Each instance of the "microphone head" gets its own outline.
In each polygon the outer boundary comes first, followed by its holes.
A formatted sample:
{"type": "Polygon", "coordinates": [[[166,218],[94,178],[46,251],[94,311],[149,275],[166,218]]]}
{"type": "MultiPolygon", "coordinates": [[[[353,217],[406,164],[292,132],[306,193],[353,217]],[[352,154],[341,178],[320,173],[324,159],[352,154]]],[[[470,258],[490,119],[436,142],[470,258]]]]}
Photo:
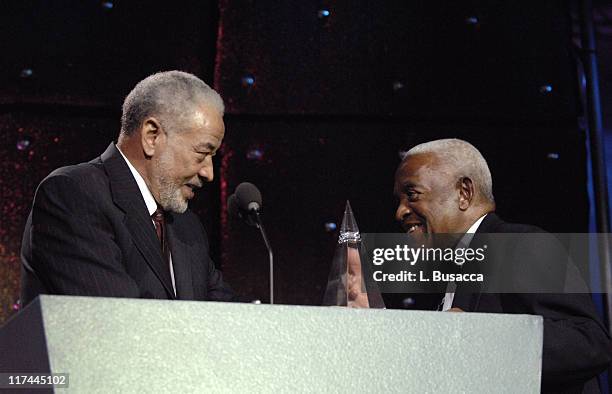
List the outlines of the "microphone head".
{"type": "Polygon", "coordinates": [[[262,198],[261,194],[259,190],[254,184],[247,182],[243,182],[237,186],[235,193],[236,199],[237,204],[240,209],[247,212],[254,211],[259,211],[262,206],[262,198]]]}
{"type": "Polygon", "coordinates": [[[257,226],[257,224],[253,217],[247,211],[240,209],[236,195],[234,193],[228,197],[227,203],[227,207],[230,220],[234,220],[238,219],[245,222],[248,226],[257,226]]]}

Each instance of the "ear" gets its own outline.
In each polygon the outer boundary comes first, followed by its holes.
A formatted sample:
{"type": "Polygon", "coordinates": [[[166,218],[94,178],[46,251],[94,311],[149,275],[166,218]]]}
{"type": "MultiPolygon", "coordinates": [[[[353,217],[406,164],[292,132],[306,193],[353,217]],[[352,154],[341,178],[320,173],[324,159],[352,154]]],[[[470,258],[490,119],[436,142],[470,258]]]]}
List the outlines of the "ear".
{"type": "Polygon", "coordinates": [[[459,209],[463,211],[467,210],[471,204],[474,198],[475,194],[474,185],[472,181],[469,177],[463,177],[458,181],[459,201],[459,209]]]}
{"type": "Polygon", "coordinates": [[[166,137],[164,133],[160,123],[157,119],[153,117],[148,117],[143,123],[141,129],[141,143],[143,151],[146,157],[150,158],[155,154],[158,149],[160,144],[164,141],[166,137]]]}

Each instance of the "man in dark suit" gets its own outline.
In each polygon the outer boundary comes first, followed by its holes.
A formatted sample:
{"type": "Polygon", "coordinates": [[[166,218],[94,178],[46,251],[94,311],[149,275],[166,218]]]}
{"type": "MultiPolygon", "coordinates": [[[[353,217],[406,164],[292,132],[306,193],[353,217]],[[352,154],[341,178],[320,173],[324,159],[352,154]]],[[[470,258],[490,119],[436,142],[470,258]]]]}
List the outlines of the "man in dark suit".
{"type": "MultiPolygon", "coordinates": [[[[487,163],[478,150],[467,142],[455,139],[428,141],[409,150],[395,173],[395,193],[399,201],[396,218],[407,232],[413,234],[461,234],[472,237],[487,233],[542,233],[540,229],[532,226],[511,224],[503,221],[494,213],[495,207],[492,191],[492,179],[487,163]]],[[[575,393],[599,392],[596,376],[608,367],[612,356],[612,349],[609,335],[597,316],[593,303],[588,294],[555,294],[548,292],[539,294],[517,293],[461,294],[448,289],[442,303],[442,310],[458,312],[516,313],[541,315],[544,319],[544,335],[542,377],[542,391],[575,393]]],[[[511,278],[519,289],[524,278],[515,276],[511,278]]],[[[555,275],[566,273],[564,266],[560,269],[555,268],[555,275]]],[[[551,282],[544,271],[540,277],[547,282],[551,282]]],[[[535,244],[533,250],[547,249],[535,244]]],[[[517,267],[503,267],[512,271],[517,267]]]]}
{"type": "Polygon", "coordinates": [[[188,200],[194,196],[194,190],[213,180],[213,158],[224,138],[223,103],[219,95],[202,81],[193,75],[177,71],[154,74],[138,83],[124,101],[118,144],[111,143],[103,154],[90,162],[57,169],[44,179],[37,189],[32,209],[27,221],[22,244],[22,304],[27,304],[40,294],[196,300],[232,300],[234,295],[209,257],[207,236],[197,216],[188,209],[188,200]]]}

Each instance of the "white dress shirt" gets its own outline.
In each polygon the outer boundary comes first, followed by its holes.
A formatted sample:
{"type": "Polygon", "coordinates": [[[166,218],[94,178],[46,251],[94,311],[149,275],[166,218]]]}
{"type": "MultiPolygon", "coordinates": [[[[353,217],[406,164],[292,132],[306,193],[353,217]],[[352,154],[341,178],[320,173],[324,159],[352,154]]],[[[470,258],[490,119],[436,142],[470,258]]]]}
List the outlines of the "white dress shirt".
{"type": "MultiPolygon", "coordinates": [[[[464,248],[468,247],[475,234],[481,223],[487,214],[486,214],[481,217],[474,223],[472,225],[461,239],[458,244],[459,245],[464,248]]],[[[445,295],[443,304],[442,311],[447,311],[451,309],[454,298],[456,286],[454,282],[449,282],[445,295]]]]}
{"type": "MultiPolygon", "coordinates": [[[[157,203],[154,198],[152,194],[141,175],[139,173],[119,148],[117,147],[123,158],[127,164],[138,186],[142,196],[144,200],[150,216],[151,217],[157,209],[157,203]]],[[[176,287],[173,267],[171,253],[169,250],[169,267],[172,285],[175,296],[176,296],[176,287]]],[[[155,225],[153,219],[151,219],[153,224],[155,225]]]]}

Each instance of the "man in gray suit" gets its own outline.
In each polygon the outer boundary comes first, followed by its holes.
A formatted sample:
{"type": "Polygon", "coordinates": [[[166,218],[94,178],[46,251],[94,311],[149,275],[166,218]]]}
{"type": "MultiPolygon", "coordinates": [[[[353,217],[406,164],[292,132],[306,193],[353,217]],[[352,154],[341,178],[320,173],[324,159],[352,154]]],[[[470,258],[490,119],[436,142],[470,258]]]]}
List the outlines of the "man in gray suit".
{"type": "Polygon", "coordinates": [[[197,216],[188,209],[188,200],[192,198],[196,189],[213,180],[213,158],[224,138],[223,101],[217,93],[197,77],[183,72],[171,71],[155,74],[138,83],[124,100],[120,134],[117,144],[111,143],[103,154],[90,162],[57,169],[43,180],[36,191],[32,209],[26,224],[22,245],[22,304],[27,304],[39,294],[52,294],[167,299],[210,300],[232,300],[234,295],[209,257],[207,236],[197,216]]]}

